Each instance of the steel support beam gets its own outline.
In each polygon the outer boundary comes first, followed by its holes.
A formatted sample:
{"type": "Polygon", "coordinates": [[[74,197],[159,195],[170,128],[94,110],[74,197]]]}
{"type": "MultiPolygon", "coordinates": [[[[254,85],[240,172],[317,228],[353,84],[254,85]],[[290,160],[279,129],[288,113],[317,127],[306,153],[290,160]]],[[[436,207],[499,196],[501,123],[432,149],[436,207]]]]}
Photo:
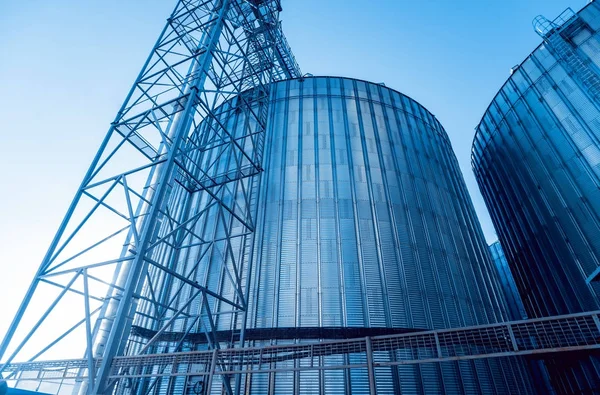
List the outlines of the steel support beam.
{"type": "Polygon", "coordinates": [[[299,77],[301,73],[281,31],[278,0],[255,2],[243,0],[178,0],[175,7],[93,160],[0,346],[1,374],[14,358],[37,361],[47,352],[58,349],[82,324],[86,328],[79,355],[85,356],[86,364],[80,366],[72,362],[89,381],[81,385],[81,393],[103,393],[111,390],[114,359],[121,355],[149,354],[157,349],[177,351],[186,337],[170,342],[132,338],[131,325],[142,323],[160,335],[181,320],[192,320],[185,333],[207,331],[199,321],[208,314],[212,333],[225,313],[233,315],[230,322],[243,330],[247,296],[248,246],[252,246],[256,207],[253,190],[259,182],[251,178],[262,172],[262,153],[271,83],[281,79],[299,77]],[[58,310],[66,294],[83,299],[79,320],[74,323],[65,322],[63,332],[53,341],[42,345],[32,358],[21,354],[24,344],[43,331],[46,319],[58,310]],[[30,304],[47,303],[45,312],[32,327],[24,327],[23,318],[30,304]],[[212,264],[221,275],[217,288],[205,280],[190,279],[212,264]],[[198,262],[181,265],[181,259],[193,246],[199,250],[198,262]],[[192,292],[204,299],[199,311],[192,311],[192,292]],[[46,299],[44,287],[59,288],[58,296],[46,299]],[[216,219],[213,229],[197,229],[208,223],[211,216],[216,219]],[[230,125],[233,115],[246,121],[244,125],[230,125]],[[23,340],[14,340],[18,333],[27,333],[23,340]],[[189,209],[192,201],[197,202],[192,215],[189,209]],[[181,304],[178,300],[186,295],[188,303],[181,304]],[[225,295],[223,289],[232,289],[236,292],[225,295]]]}

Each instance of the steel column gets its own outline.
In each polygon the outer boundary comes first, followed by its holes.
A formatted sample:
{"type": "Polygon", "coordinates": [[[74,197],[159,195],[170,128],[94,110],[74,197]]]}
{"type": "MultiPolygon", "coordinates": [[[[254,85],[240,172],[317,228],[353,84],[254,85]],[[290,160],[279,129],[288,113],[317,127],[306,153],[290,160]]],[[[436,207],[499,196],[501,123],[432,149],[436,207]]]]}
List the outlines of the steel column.
{"type": "Polygon", "coordinates": [[[377,393],[376,386],[375,373],[373,357],[373,352],[371,340],[371,337],[365,337],[366,354],[367,364],[367,369],[369,385],[369,393],[372,395],[376,395],[377,393]]]}

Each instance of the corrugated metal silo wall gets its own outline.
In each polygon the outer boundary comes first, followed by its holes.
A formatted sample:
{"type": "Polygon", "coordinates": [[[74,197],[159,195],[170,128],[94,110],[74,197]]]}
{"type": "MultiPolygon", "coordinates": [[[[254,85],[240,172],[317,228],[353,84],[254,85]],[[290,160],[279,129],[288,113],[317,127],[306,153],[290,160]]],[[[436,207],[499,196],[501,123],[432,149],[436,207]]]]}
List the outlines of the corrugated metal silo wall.
{"type": "MultiPolygon", "coordinates": [[[[357,327],[443,328],[502,321],[507,318],[505,304],[481,229],[448,138],[440,124],[425,108],[406,96],[380,85],[352,79],[316,77],[276,83],[266,144],[257,248],[249,327],[341,326],[357,327]]],[[[451,393],[473,392],[530,393],[527,375],[519,361],[506,359],[409,366],[378,372],[377,386],[382,393],[402,392],[451,393]]],[[[357,371],[351,374],[329,371],[322,374],[310,372],[282,375],[269,384],[268,377],[257,378],[252,386],[260,392],[273,385],[276,393],[291,393],[296,386],[306,393],[339,393],[368,391],[366,372],[357,371]]]]}
{"type": "MultiPolygon", "coordinates": [[[[549,39],[549,43],[540,46],[516,70],[493,101],[478,128],[473,147],[472,162],[473,168],[524,302],[528,316],[536,317],[599,309],[599,283],[586,284],[586,280],[600,265],[600,36],[600,2],[588,5],[549,39]]],[[[565,356],[562,363],[549,362],[557,391],[567,392],[600,388],[600,365],[596,357],[584,358],[587,362],[577,363],[577,356],[565,356]]]]}
{"type": "MultiPolygon", "coordinates": [[[[492,261],[448,137],[438,121],[419,103],[383,85],[345,78],[313,77],[280,82],[273,85],[260,186],[248,322],[248,328],[337,326],[341,327],[446,328],[507,321],[507,308],[492,261]]],[[[502,393],[532,393],[528,370],[518,357],[402,366],[376,369],[378,393],[502,393]]],[[[367,369],[355,369],[350,372],[341,370],[313,371],[256,374],[244,382],[249,393],[353,394],[368,393],[367,369]]],[[[217,290],[224,275],[216,261],[203,258],[192,279],[217,290]]],[[[189,251],[176,266],[185,274],[198,262],[197,252],[189,251]]],[[[240,325],[224,315],[216,321],[219,329],[227,330],[240,325]]],[[[195,226],[199,235],[213,228],[214,214],[195,226]]],[[[327,356],[313,363],[343,365],[344,356],[327,356]]],[[[383,362],[395,357],[391,353],[377,352],[375,358],[383,362]]],[[[188,203],[191,216],[201,196],[194,196],[188,203]]],[[[227,120],[233,125],[245,125],[240,115],[227,120]]],[[[294,367],[294,361],[278,362],[277,367],[294,367]]],[[[188,313],[198,314],[199,303],[188,307],[188,313]]],[[[178,295],[166,285],[167,299],[178,295]]],[[[233,298],[233,289],[224,289],[225,296],[233,298]]],[[[295,341],[272,339],[279,344],[295,341]]],[[[361,355],[349,356],[356,363],[361,355]]],[[[225,305],[214,303],[215,311],[225,305]]],[[[174,205],[179,204],[173,191],[174,205]]]]}

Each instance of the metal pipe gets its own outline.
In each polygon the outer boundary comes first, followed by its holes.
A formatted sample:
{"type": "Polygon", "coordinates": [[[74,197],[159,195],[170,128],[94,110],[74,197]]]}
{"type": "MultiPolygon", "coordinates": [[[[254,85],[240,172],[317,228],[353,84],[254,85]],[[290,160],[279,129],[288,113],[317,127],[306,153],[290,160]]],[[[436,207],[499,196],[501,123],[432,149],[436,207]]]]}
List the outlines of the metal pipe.
{"type": "Polygon", "coordinates": [[[91,322],[89,298],[89,291],[87,270],[83,270],[84,297],[85,313],[85,319],[86,341],[87,343],[86,350],[88,366],[88,389],[91,390],[94,386],[95,366],[95,362],[93,356],[93,346],[91,322]]]}

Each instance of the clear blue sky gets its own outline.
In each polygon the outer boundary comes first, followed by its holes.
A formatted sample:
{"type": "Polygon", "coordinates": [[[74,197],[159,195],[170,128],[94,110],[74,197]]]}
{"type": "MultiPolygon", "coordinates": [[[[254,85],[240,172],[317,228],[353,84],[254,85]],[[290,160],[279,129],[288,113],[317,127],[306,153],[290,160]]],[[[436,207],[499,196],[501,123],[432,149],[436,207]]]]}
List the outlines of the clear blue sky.
{"type": "MultiPolygon", "coordinates": [[[[0,171],[0,337],[4,332],[28,285],[95,152],[175,3],[171,0],[0,0],[0,117],[2,125],[0,171]]],[[[494,241],[496,237],[470,168],[470,149],[475,127],[492,98],[509,75],[510,67],[521,62],[541,41],[531,28],[531,20],[538,14],[554,17],[567,7],[577,10],[585,5],[585,0],[381,0],[377,1],[339,0],[284,0],[282,17],[286,35],[304,72],[320,75],[339,75],[381,82],[416,99],[438,117],[450,136],[488,241],[494,241]]]]}

